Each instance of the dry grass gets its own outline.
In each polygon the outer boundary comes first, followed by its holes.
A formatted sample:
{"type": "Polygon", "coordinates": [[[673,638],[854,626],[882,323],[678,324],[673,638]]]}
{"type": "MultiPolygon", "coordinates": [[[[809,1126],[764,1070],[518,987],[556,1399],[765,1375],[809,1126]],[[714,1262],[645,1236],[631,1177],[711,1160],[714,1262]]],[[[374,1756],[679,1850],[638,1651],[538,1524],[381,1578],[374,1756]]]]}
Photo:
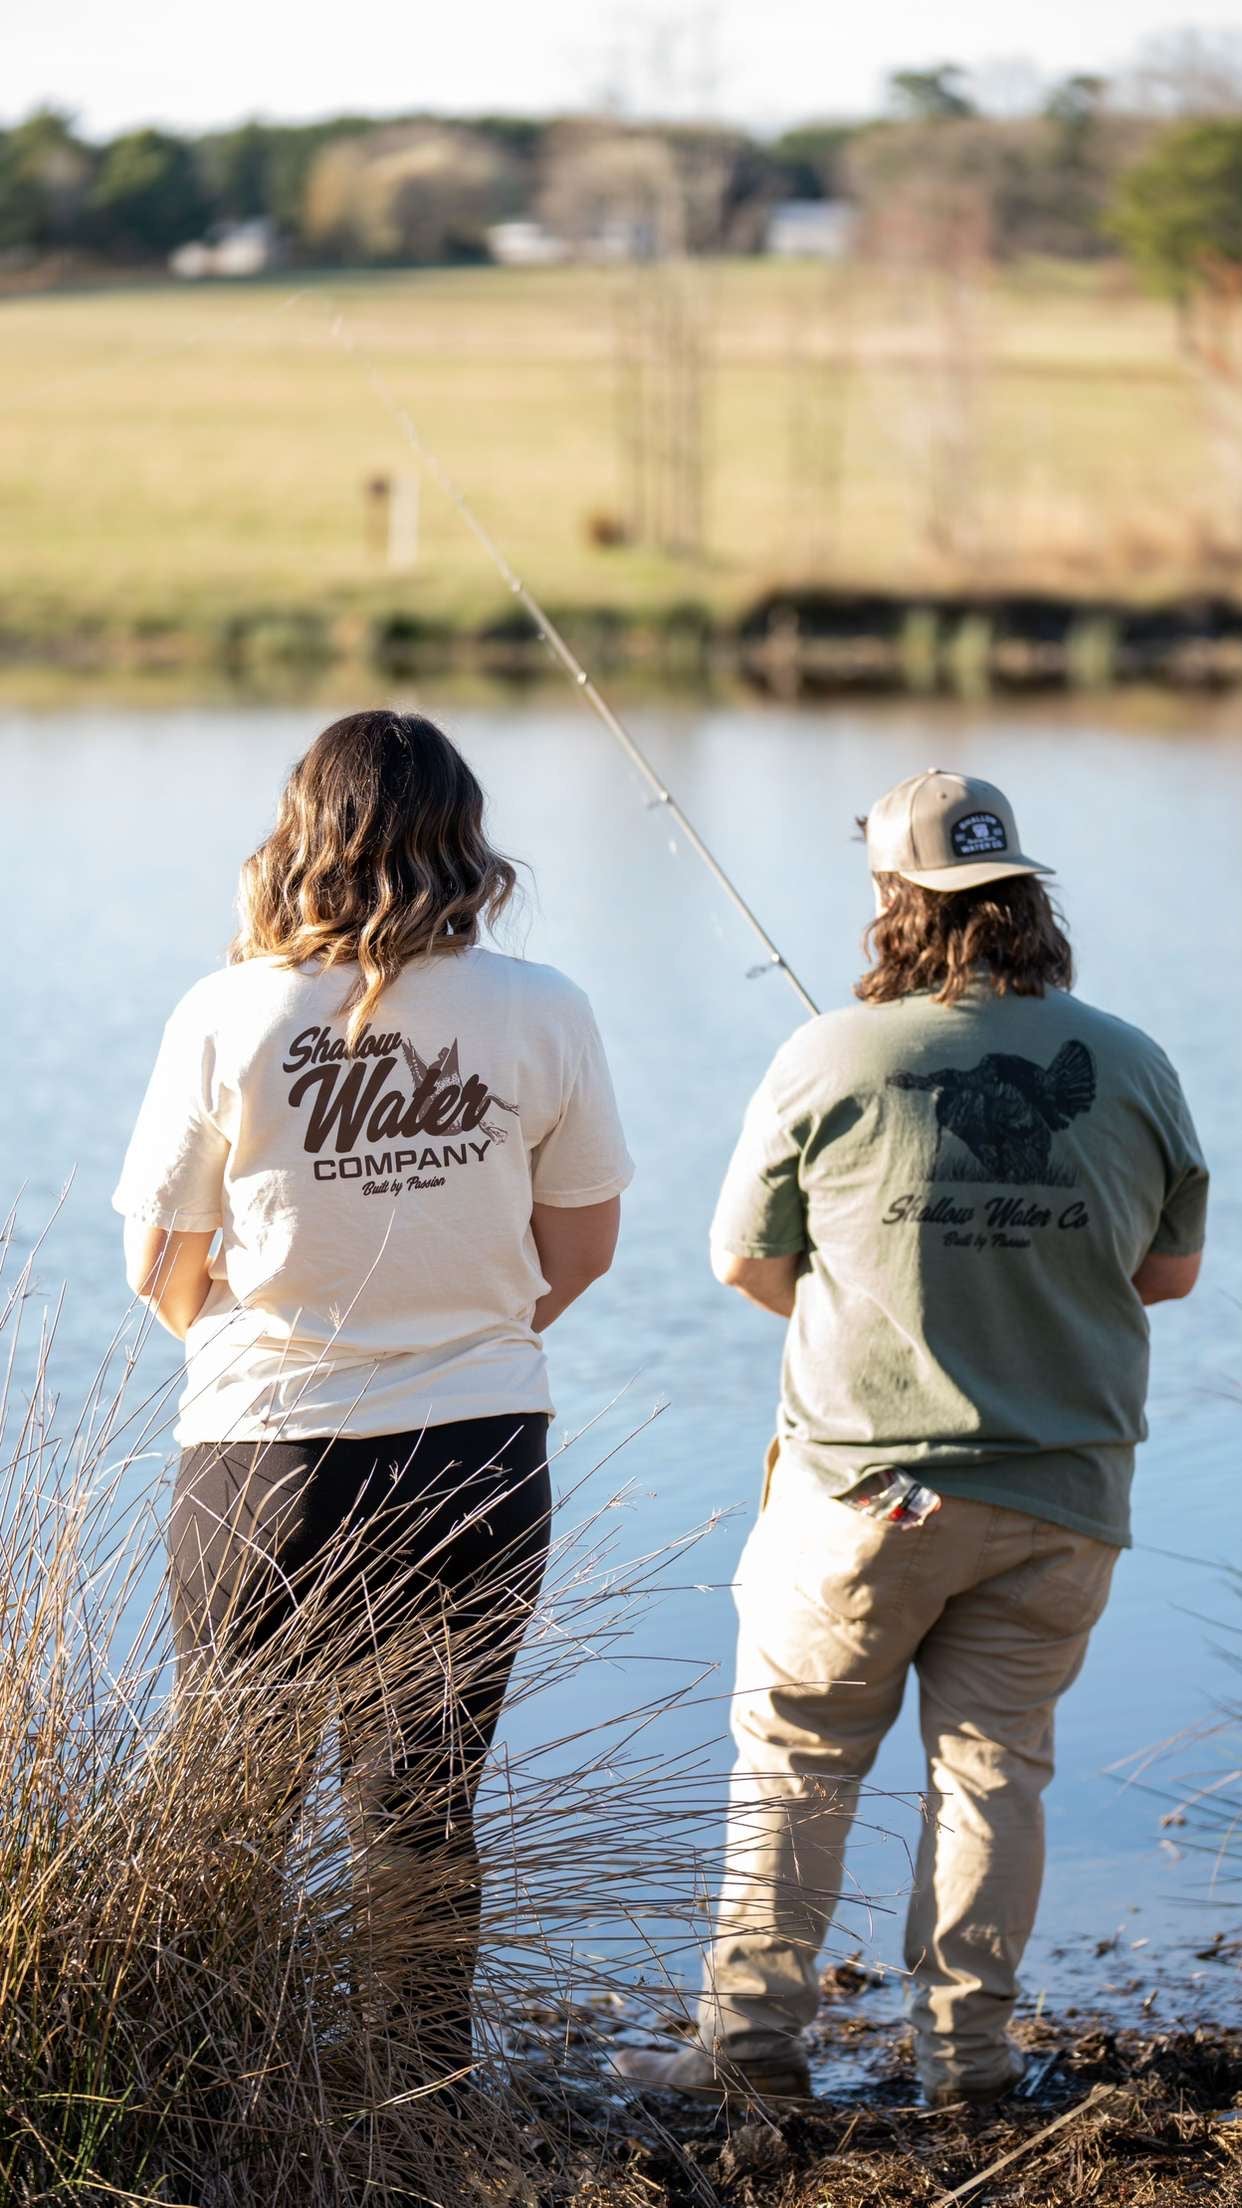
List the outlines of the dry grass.
{"type": "MultiPolygon", "coordinates": [[[[7,1652],[0,1681],[0,2198],[7,2204],[151,2202],[199,2208],[387,2208],[389,2203],[563,2199],[578,2182],[580,2148],[546,2101],[535,2129],[510,2061],[514,2017],[578,1991],[586,1949],[595,1993],[653,1960],[651,1920],[659,1918],[660,1954],[683,1960],[702,1935],[703,1879],[695,1848],[715,1816],[721,1776],[710,1756],[670,1765],[644,1743],[667,1697],[606,1713],[597,1688],[598,1723],[503,1758],[481,1801],[476,1833],[487,1884],[472,2069],[440,2034],[460,1961],[474,1943],[475,1867],[450,1828],[457,1781],[438,1753],[414,1762],[422,1834],[415,1863],[358,1824],[323,1755],[306,1782],[316,1743],[348,1734],[357,1765],[403,1753],[437,1722],[448,1666],[458,1692],[477,1684],[492,1658],[467,1632],[445,1639],[396,1578],[372,1607],[360,1635],[358,1599],[310,1594],[259,1650],[222,1627],[223,1665],[205,1665],[171,1693],[160,1550],[164,1498],[138,1484],[167,1414],[163,1398],[136,1403],[133,1373],[96,1386],[74,1426],[54,1404],[51,1326],[28,1359],[34,1387],[8,1393],[0,1526],[0,1604],[7,1652]]],[[[545,1697],[622,1645],[679,1552],[623,1559],[615,1497],[559,1538],[513,1686],[515,1704],[545,1697]]],[[[11,1331],[34,1307],[29,1263],[12,1283],[3,1320],[11,1331]]]]}
{"type": "MultiPolygon", "coordinates": [[[[710,348],[707,557],[693,562],[601,543],[596,518],[624,505],[624,463],[617,431],[616,322],[623,278],[602,270],[451,271],[335,280],[330,290],[533,585],[554,603],[663,615],[689,597],[731,614],[776,579],[920,587],[976,581],[1148,594],[1206,581],[1231,588],[1242,562],[1242,444],[1236,407],[1222,408],[1178,352],[1171,316],[1109,273],[1036,268],[987,279],[967,321],[946,320],[942,292],[909,274],[739,263],[697,266],[692,275],[710,348]],[[954,483],[969,481],[970,515],[944,511],[954,483]]],[[[400,607],[422,619],[473,624],[503,609],[496,581],[442,499],[425,496],[418,563],[409,577],[390,577],[366,530],[364,483],[410,462],[330,333],[329,287],[311,283],[292,305],[287,284],[193,290],[166,286],[10,300],[3,304],[7,385],[0,463],[7,522],[0,571],[5,630],[31,638],[98,622],[135,635],[156,654],[162,629],[198,630],[262,608],[308,609],[330,616],[340,646],[377,610],[400,607]]],[[[292,633],[273,647],[298,656],[292,633]]]]}

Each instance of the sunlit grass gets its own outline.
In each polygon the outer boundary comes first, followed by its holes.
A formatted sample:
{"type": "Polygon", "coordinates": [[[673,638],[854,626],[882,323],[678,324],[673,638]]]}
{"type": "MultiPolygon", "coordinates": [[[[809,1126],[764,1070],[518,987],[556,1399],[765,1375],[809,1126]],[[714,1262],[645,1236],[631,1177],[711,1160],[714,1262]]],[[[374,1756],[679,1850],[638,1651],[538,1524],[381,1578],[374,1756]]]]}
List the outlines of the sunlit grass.
{"type": "Polygon", "coordinates": [[[429,489],[423,500],[418,561],[409,577],[390,577],[363,520],[367,478],[413,465],[389,422],[329,333],[335,299],[534,586],[554,602],[656,612],[689,595],[733,613],[771,580],[832,579],[912,588],[971,580],[1149,593],[1214,574],[1230,531],[1198,388],[1165,309],[1136,294],[1115,270],[1067,273],[1045,265],[991,276],[978,296],[966,362],[932,283],[761,262],[696,266],[691,277],[708,340],[705,558],[681,562],[642,548],[602,551],[587,540],[588,517],[624,507],[624,463],[617,433],[616,334],[628,279],[608,270],[457,271],[195,288],[162,285],[4,303],[7,402],[0,437],[6,521],[0,568],[7,631],[36,637],[86,621],[210,628],[228,614],[273,604],[315,607],[340,622],[398,604],[428,619],[477,624],[502,606],[503,592],[453,512],[429,489]],[[962,375],[970,382],[966,438],[974,551],[947,557],[932,513],[937,441],[961,400],[962,375]]]}

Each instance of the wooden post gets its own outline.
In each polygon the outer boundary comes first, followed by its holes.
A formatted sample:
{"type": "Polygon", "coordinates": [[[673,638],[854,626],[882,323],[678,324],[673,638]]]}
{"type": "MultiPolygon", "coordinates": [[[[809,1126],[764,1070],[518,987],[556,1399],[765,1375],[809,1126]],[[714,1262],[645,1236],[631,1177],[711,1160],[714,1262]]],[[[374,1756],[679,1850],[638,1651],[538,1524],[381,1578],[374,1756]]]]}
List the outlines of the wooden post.
{"type": "Polygon", "coordinates": [[[392,480],[386,475],[377,475],[366,479],[363,486],[364,508],[364,539],[368,552],[375,557],[383,557],[389,537],[389,510],[392,480]]]}
{"type": "Polygon", "coordinates": [[[400,474],[392,481],[388,504],[388,567],[394,572],[408,573],[416,567],[419,547],[420,505],[420,478],[417,472],[400,474]]]}

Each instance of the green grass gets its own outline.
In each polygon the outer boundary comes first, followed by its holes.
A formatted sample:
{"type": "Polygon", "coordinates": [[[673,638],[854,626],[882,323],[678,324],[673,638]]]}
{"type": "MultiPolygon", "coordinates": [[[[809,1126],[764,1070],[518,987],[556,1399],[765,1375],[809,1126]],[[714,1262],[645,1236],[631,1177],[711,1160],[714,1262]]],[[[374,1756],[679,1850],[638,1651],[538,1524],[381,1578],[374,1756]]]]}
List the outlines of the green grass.
{"type": "Polygon", "coordinates": [[[335,643],[348,648],[377,612],[398,608],[456,628],[484,622],[503,606],[501,586],[451,507],[427,487],[418,567],[394,579],[363,531],[364,479],[406,464],[397,432],[329,331],[334,298],[527,579],[557,607],[606,605],[627,616],[658,618],[687,598],[729,617],[771,582],[824,580],[914,588],[994,581],[1141,595],[1229,578],[1236,534],[1199,391],[1166,310],[1135,293],[1118,273],[1033,265],[989,282],[971,309],[976,339],[956,337],[931,284],[906,276],[734,262],[689,271],[709,340],[706,556],[686,562],[649,550],[600,551],[587,542],[587,517],[622,506],[614,337],[628,278],[607,270],[449,271],[317,280],[210,289],[158,285],[9,299],[2,307],[8,400],[0,424],[0,474],[7,524],[0,547],[0,625],[12,645],[99,629],[155,659],[189,633],[209,640],[239,612],[308,608],[331,621],[335,643]]]}

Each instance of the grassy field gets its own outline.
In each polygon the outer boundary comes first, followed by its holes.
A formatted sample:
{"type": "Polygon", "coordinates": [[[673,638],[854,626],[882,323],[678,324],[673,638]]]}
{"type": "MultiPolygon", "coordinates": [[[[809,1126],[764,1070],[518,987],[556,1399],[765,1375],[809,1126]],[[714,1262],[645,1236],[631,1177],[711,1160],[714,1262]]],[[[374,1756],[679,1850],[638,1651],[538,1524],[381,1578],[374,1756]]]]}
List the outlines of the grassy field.
{"type": "Polygon", "coordinates": [[[774,582],[931,586],[1028,584],[1143,597],[1205,584],[1229,588],[1242,551],[1242,408],[1205,386],[1180,352],[1169,311],[1137,294],[1119,272],[1030,267],[957,292],[913,275],[738,263],[696,266],[686,275],[704,348],[706,540],[701,557],[676,558],[642,547],[602,550],[589,541],[590,517],[624,513],[626,461],[618,427],[618,342],[631,277],[605,270],[447,271],[202,289],[161,285],[10,299],[2,305],[8,401],[0,418],[0,477],[7,523],[0,546],[0,626],[12,651],[99,630],[117,639],[205,634],[258,608],[321,614],[343,644],[388,608],[469,627],[503,608],[503,590],[452,508],[427,485],[414,571],[394,576],[364,527],[365,480],[407,465],[396,429],[330,332],[335,302],[530,582],[558,607],[600,605],[657,618],[687,599],[730,617],[774,582]]]}

